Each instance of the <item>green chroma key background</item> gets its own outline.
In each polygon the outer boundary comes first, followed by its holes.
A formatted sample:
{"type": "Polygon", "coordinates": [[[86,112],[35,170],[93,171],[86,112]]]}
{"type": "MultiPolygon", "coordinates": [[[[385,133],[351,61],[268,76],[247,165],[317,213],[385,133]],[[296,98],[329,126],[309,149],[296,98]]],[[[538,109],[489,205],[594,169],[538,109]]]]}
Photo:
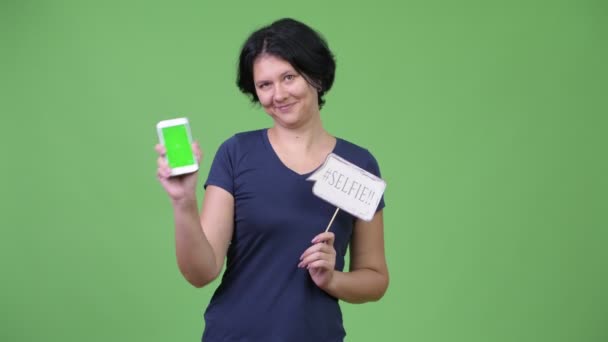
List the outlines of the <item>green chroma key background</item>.
{"type": "Polygon", "coordinates": [[[204,289],[194,289],[181,278],[175,262],[172,217],[169,201],[156,180],[155,125],[159,120],[187,115],[205,153],[200,176],[201,185],[218,145],[236,132],[270,126],[269,118],[240,94],[235,85],[236,58],[241,44],[251,31],[282,16],[296,17],[323,32],[338,60],[337,79],[321,115],[329,131],[368,148],[376,155],[387,184],[385,218],[387,256],[391,273],[390,289],[380,302],[361,305],[342,304],[349,341],[607,342],[608,338],[607,101],[607,2],[595,0],[563,1],[380,1],[343,2],[312,0],[305,2],[273,1],[30,1],[4,0],[0,2],[0,106],[2,133],[0,264],[0,341],[196,341],[201,337],[203,312],[218,282],[204,289]]]}

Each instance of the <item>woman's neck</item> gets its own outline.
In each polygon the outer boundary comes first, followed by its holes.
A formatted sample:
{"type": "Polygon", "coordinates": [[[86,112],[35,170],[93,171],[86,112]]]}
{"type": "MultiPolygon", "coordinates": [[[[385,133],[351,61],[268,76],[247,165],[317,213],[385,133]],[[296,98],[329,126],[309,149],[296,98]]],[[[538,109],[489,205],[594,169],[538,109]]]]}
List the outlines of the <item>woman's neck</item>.
{"type": "Polygon", "coordinates": [[[290,150],[297,150],[305,152],[309,152],[326,145],[333,143],[334,138],[323,128],[320,121],[317,121],[301,127],[295,128],[286,128],[276,124],[268,130],[269,137],[273,143],[281,146],[282,148],[290,150]]]}

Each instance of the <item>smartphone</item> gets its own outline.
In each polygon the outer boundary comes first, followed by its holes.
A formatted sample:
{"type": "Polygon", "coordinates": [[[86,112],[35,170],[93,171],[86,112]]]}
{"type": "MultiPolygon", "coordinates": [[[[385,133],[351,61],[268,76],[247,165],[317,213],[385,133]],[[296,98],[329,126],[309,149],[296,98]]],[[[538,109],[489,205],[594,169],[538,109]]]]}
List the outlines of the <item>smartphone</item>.
{"type": "Polygon", "coordinates": [[[187,118],[178,118],[160,121],[157,125],[157,131],[160,143],[166,147],[166,159],[171,170],[171,176],[175,176],[190,173],[197,171],[199,167],[192,146],[192,140],[189,123],[187,118]]]}

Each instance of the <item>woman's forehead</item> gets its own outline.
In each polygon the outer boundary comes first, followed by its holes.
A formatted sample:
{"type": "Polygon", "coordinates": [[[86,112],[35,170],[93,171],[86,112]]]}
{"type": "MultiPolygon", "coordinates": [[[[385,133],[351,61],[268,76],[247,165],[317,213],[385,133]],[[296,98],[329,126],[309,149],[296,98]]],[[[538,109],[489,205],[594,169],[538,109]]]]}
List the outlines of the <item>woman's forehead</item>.
{"type": "Polygon", "coordinates": [[[253,67],[254,78],[271,76],[277,74],[281,74],[288,71],[294,71],[295,69],[290,63],[283,59],[279,57],[272,55],[264,54],[259,56],[254,60],[253,67]]]}

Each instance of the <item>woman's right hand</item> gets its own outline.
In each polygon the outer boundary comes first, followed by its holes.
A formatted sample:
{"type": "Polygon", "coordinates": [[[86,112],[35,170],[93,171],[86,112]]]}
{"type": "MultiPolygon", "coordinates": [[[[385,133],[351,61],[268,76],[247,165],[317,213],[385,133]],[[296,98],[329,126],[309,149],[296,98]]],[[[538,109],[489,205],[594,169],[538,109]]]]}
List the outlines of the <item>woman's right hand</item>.
{"type": "MultiPolygon", "coordinates": [[[[173,202],[188,198],[196,198],[196,190],[198,175],[198,171],[192,173],[171,177],[170,174],[171,170],[166,160],[166,150],[164,146],[160,144],[156,144],[155,149],[159,156],[157,160],[157,176],[161,184],[173,202]]],[[[199,146],[196,142],[191,145],[199,166],[202,158],[202,154],[199,146]]]]}

